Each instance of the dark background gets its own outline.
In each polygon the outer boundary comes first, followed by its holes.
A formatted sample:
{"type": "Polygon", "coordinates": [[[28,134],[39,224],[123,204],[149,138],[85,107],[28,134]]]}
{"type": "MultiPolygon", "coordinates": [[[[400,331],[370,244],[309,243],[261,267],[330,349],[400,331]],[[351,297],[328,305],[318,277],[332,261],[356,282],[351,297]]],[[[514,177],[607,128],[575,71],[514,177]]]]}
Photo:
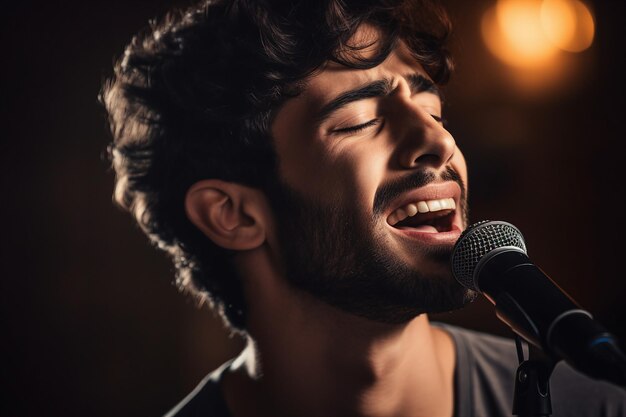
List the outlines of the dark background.
{"type": "MultiPolygon", "coordinates": [[[[128,215],[111,204],[113,176],[103,156],[109,135],[97,96],[103,79],[111,75],[111,66],[135,31],[179,1],[15,2],[3,6],[1,84],[1,224],[0,228],[2,353],[0,416],[62,415],[117,416],[161,415],[191,390],[202,376],[238,350],[242,341],[230,337],[207,308],[198,309],[191,298],[182,296],[172,284],[173,271],[168,259],[151,247],[128,215]]],[[[451,129],[469,161],[473,220],[486,218],[508,220],[524,231],[531,257],[569,293],[626,342],[623,260],[626,255],[623,172],[626,162],[623,150],[624,96],[625,92],[624,1],[589,2],[596,18],[596,37],[590,50],[566,57],[570,75],[564,88],[530,94],[523,93],[510,81],[510,70],[486,51],[479,33],[480,16],[493,1],[446,0],[446,4],[456,26],[453,42],[459,70],[449,89],[446,115],[451,129]]],[[[491,307],[482,300],[460,312],[436,318],[499,334],[509,333],[493,316],[491,307]]]]}

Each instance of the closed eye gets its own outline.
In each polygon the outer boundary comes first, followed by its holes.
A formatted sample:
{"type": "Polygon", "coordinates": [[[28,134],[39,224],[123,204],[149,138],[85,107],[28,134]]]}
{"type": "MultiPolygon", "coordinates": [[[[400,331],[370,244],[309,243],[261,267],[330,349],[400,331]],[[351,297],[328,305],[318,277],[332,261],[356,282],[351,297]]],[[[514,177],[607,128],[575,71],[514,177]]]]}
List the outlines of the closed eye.
{"type": "Polygon", "coordinates": [[[431,114],[431,116],[434,120],[440,124],[445,127],[447,124],[447,120],[446,120],[439,116],[431,114]]]}
{"type": "Polygon", "coordinates": [[[378,119],[373,119],[369,121],[362,124],[347,127],[334,129],[329,132],[333,134],[342,133],[355,133],[363,130],[372,126],[378,125],[381,121],[378,119]]]}

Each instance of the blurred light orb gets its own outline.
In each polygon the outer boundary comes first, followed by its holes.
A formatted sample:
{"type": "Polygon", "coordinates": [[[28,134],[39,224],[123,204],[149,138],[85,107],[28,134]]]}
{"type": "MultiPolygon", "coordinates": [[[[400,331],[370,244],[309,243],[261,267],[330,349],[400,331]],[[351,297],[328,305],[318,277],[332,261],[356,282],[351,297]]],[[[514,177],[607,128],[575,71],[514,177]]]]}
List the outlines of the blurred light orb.
{"type": "Polygon", "coordinates": [[[577,0],[544,0],[541,6],[540,17],[544,32],[551,43],[560,49],[570,52],[580,52],[588,48],[592,43],[594,36],[595,26],[593,17],[590,11],[584,4],[577,0]]]}
{"type": "Polygon", "coordinates": [[[483,17],[481,27],[484,40],[490,51],[504,62],[512,66],[522,68],[535,68],[549,66],[553,63],[559,51],[579,52],[589,47],[593,40],[595,27],[592,14],[584,4],[577,0],[498,0],[495,6],[487,10],[483,17]]]}

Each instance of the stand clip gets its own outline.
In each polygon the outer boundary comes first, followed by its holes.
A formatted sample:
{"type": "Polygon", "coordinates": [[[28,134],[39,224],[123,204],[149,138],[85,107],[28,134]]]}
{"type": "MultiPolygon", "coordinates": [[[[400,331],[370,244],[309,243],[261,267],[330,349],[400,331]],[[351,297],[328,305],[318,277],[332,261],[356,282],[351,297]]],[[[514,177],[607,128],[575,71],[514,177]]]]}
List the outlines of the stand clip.
{"type": "Polygon", "coordinates": [[[529,348],[529,358],[525,361],[522,345],[522,339],[516,335],[515,339],[518,358],[520,364],[517,370],[515,378],[515,389],[512,414],[522,417],[543,417],[552,415],[549,379],[558,361],[552,359],[532,344],[528,344],[529,348]]]}

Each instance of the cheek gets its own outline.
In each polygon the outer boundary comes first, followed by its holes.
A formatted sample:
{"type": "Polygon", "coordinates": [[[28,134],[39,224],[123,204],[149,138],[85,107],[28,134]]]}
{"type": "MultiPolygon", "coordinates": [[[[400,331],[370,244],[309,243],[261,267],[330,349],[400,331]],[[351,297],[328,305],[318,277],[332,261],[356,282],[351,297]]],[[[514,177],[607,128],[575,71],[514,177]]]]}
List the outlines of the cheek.
{"type": "Polygon", "coordinates": [[[333,204],[343,207],[354,208],[354,202],[358,200],[360,187],[355,177],[355,163],[352,159],[330,153],[313,141],[284,149],[280,163],[280,173],[284,182],[291,187],[309,198],[319,201],[324,204],[333,204]]]}
{"type": "Polygon", "coordinates": [[[300,144],[300,146],[294,146],[286,148],[280,157],[280,172],[285,182],[289,185],[299,190],[305,191],[309,193],[322,189],[326,186],[324,175],[325,170],[323,161],[324,155],[315,147],[308,145],[300,144]]]}
{"type": "Polygon", "coordinates": [[[452,161],[453,166],[462,178],[464,183],[467,189],[468,183],[468,173],[466,161],[464,156],[460,149],[457,147],[455,154],[452,161]]]}
{"type": "Polygon", "coordinates": [[[377,189],[384,179],[388,162],[384,152],[380,149],[375,149],[371,142],[368,144],[359,144],[350,148],[350,151],[342,152],[337,160],[340,171],[337,179],[344,183],[345,193],[343,199],[348,200],[355,210],[363,215],[365,220],[371,221],[375,194],[377,189]]]}
{"type": "Polygon", "coordinates": [[[358,183],[362,184],[363,190],[362,198],[366,205],[369,213],[373,213],[374,200],[377,189],[384,181],[387,174],[389,161],[384,152],[380,152],[372,150],[366,153],[365,156],[359,165],[356,170],[358,183]]]}
{"type": "Polygon", "coordinates": [[[275,148],[279,161],[279,173],[283,182],[292,188],[306,195],[319,196],[330,184],[326,177],[328,161],[326,153],[320,143],[315,138],[314,130],[309,121],[305,120],[302,116],[309,113],[307,103],[296,99],[280,110],[273,123],[272,132],[275,148]]]}
{"type": "Polygon", "coordinates": [[[331,164],[323,148],[313,139],[305,136],[287,135],[285,131],[276,130],[275,136],[284,140],[276,140],[276,149],[279,159],[279,173],[283,182],[289,186],[305,195],[313,197],[323,197],[333,186],[331,164]]]}

